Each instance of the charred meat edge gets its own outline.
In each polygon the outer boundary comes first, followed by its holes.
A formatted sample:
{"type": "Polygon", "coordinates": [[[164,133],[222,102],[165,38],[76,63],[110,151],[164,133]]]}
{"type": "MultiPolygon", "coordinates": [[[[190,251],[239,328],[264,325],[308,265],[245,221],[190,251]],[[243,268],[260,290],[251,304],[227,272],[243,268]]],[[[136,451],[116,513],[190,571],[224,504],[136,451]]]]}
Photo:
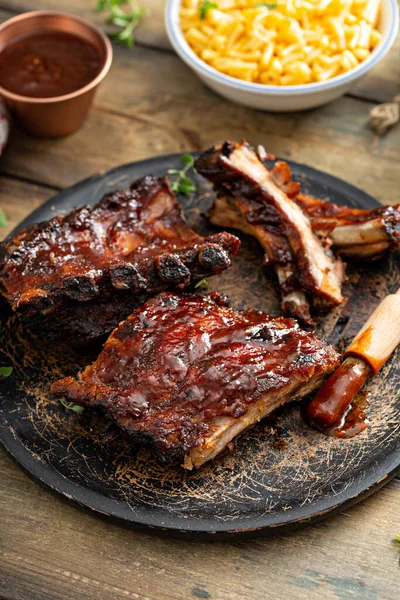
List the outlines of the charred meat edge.
{"type": "Polygon", "coordinates": [[[202,279],[222,272],[230,266],[232,257],[237,253],[240,243],[234,235],[224,232],[204,238],[194,232],[187,224],[167,178],[147,176],[132,184],[130,192],[109,192],[97,205],[80,207],[64,217],[55,217],[49,221],[20,230],[10,239],[0,244],[0,291],[26,326],[40,333],[45,332],[49,338],[67,339],[75,345],[85,345],[109,332],[138,305],[157,292],[170,288],[182,289],[202,279]],[[90,258],[75,264],[73,257],[67,261],[60,253],[61,269],[56,277],[51,269],[46,274],[46,262],[41,267],[40,271],[25,272],[31,256],[35,261],[35,252],[52,244],[57,247],[57,239],[64,239],[79,244],[84,231],[88,232],[91,250],[99,244],[98,264],[93,265],[90,258]],[[127,230],[117,230],[120,236],[112,245],[104,235],[110,235],[108,221],[117,222],[120,214],[127,222],[127,230]],[[154,249],[150,256],[140,254],[140,238],[150,234],[154,239],[154,249]],[[130,203],[137,211],[134,222],[128,220],[130,203]],[[15,287],[13,278],[20,276],[22,271],[21,288],[15,287]],[[97,221],[104,230],[97,234],[97,221]],[[135,245],[139,244],[137,253],[135,245]]]}
{"type": "Polygon", "coordinates": [[[196,169],[204,176],[220,186],[226,187],[235,198],[236,203],[242,212],[248,198],[273,207],[280,216],[282,231],[288,241],[294,255],[304,291],[317,295],[328,305],[338,305],[344,300],[341,291],[341,285],[343,277],[343,266],[340,260],[335,260],[324,248],[312,229],[310,221],[301,209],[277,184],[272,175],[247,143],[237,144],[227,141],[223,146],[211,149],[199,157],[196,162],[196,169]]]}
{"type": "MultiPolygon", "coordinates": [[[[188,469],[199,466],[215,457],[232,439],[267,415],[278,406],[308,394],[322,383],[323,378],[338,366],[340,358],[333,348],[321,342],[310,333],[304,334],[294,320],[274,319],[258,311],[237,312],[229,308],[226,300],[215,293],[204,297],[183,295],[178,297],[170,293],[163,293],[147,303],[135,312],[113,332],[97,360],[75,379],[68,377],[53,384],[52,392],[79,404],[88,405],[102,409],[132,435],[134,441],[153,446],[160,461],[173,464],[183,459],[183,466],[188,469]],[[185,389],[187,375],[195,365],[206,365],[221,352],[222,357],[230,344],[243,344],[243,353],[249,352],[248,346],[254,338],[255,347],[265,340],[275,348],[274,353],[266,347],[260,356],[260,365],[271,359],[275,352],[285,354],[285,335],[291,335],[290,348],[296,349],[300,338],[305,344],[314,343],[315,347],[310,354],[309,371],[296,373],[297,358],[293,358],[293,376],[280,388],[259,394],[259,398],[242,406],[244,412],[236,416],[225,414],[225,391],[217,400],[216,410],[222,414],[206,416],[207,433],[191,432],[189,428],[187,441],[163,441],[161,450],[157,445],[162,441],[163,423],[171,423],[170,404],[160,406],[161,413],[155,403],[155,413],[149,415],[150,429],[139,425],[143,416],[131,417],[131,404],[122,399],[137,394],[141,396],[140,378],[131,388],[126,386],[130,379],[120,388],[123,392],[120,400],[118,371],[109,383],[103,383],[104,366],[121,354],[118,345],[124,346],[127,356],[137,356],[136,373],[142,362],[140,351],[141,338],[137,324],[151,323],[152,331],[147,327],[146,347],[151,356],[157,356],[148,340],[154,339],[156,345],[168,338],[178,323],[185,326],[176,339],[176,331],[171,339],[176,340],[170,349],[171,356],[176,356],[176,352],[181,346],[184,353],[191,352],[190,337],[183,335],[187,318],[191,314],[195,334],[213,341],[217,354],[206,344],[202,352],[196,355],[194,363],[188,362],[185,376],[176,382],[177,387],[171,390],[173,403],[178,401],[180,390],[185,389]],[[134,423],[128,424],[131,418],[138,419],[138,429],[134,429],[134,423]],[[167,338],[160,331],[159,327],[164,327],[167,338]],[[115,389],[112,381],[117,381],[115,389]]],[[[164,361],[156,358],[150,373],[158,373],[162,377],[164,361]]],[[[190,414],[210,410],[210,404],[196,406],[197,399],[192,405],[190,414]]],[[[258,383],[265,376],[265,372],[256,371],[253,376],[258,383]]],[[[160,388],[158,382],[152,393],[155,399],[159,398],[160,388]]],[[[235,388],[230,388],[229,395],[235,405],[235,388]]],[[[241,367],[246,374],[246,363],[240,361],[241,367]]],[[[243,356],[242,351],[237,350],[237,356],[243,356]]],[[[214,375],[210,383],[215,386],[214,375]]],[[[207,379],[203,380],[202,386],[207,384],[207,379]]]]}

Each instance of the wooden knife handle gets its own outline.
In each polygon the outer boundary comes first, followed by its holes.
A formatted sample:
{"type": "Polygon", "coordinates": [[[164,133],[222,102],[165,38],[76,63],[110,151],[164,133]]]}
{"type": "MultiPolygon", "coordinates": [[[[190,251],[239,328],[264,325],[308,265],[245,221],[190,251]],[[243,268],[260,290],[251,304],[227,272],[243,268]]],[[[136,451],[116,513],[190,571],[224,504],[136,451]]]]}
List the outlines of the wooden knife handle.
{"type": "Polygon", "coordinates": [[[364,360],[370,367],[373,373],[376,374],[387,360],[392,353],[400,343],[400,288],[396,294],[389,295],[380,303],[345,352],[345,356],[356,356],[364,360]]]}

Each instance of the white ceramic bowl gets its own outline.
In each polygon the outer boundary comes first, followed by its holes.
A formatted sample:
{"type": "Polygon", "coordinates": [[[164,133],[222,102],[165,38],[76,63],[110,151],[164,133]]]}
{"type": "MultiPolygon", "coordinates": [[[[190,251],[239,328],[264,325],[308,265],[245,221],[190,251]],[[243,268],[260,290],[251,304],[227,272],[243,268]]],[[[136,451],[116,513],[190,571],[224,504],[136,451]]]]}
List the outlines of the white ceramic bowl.
{"type": "Polygon", "coordinates": [[[211,67],[197,56],[186,41],[180,27],[179,18],[179,11],[181,4],[181,0],[167,0],[165,15],[165,21],[167,33],[172,46],[180,57],[208,86],[228,99],[250,107],[268,111],[282,112],[308,109],[325,104],[345,94],[350,88],[383,59],[395,41],[399,25],[399,12],[397,0],[383,0],[378,28],[382,34],[382,40],[367,59],[358,66],[350,71],[325,82],[306,84],[295,86],[278,86],[250,83],[223,74],[211,67]]]}

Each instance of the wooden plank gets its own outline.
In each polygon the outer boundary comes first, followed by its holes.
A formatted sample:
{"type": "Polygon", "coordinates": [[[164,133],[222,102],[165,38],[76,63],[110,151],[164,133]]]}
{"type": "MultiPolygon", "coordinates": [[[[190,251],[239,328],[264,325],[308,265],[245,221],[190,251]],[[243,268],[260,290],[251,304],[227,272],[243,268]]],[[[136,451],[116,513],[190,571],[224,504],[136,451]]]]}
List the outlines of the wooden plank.
{"type": "Polygon", "coordinates": [[[56,189],[47,188],[2,176],[0,179],[0,207],[6,215],[8,222],[8,226],[0,228],[0,239],[6,237],[11,230],[15,227],[31,212],[41,204],[56,193],[56,189]]]}
{"type": "MultiPolygon", "coordinates": [[[[18,13],[31,10],[55,10],[68,12],[77,14],[93,22],[102,27],[105,27],[104,23],[107,13],[96,13],[94,9],[96,5],[96,0],[36,0],[33,7],[32,0],[1,0],[0,6],[13,12],[18,13]]],[[[140,44],[170,50],[171,48],[163,25],[164,19],[164,8],[165,2],[162,0],[139,0],[138,4],[146,9],[146,14],[137,28],[135,34],[135,40],[140,44]]],[[[107,26],[106,29],[110,31],[113,29],[107,26]]]]}
{"type": "MultiPolygon", "coordinates": [[[[357,85],[351,92],[353,96],[381,102],[391,100],[400,90],[400,62],[398,58],[400,47],[400,33],[396,45],[391,51],[386,59],[381,63],[357,85]]],[[[141,5],[146,8],[146,14],[137,29],[135,35],[138,44],[155,47],[166,50],[172,50],[167,37],[164,26],[164,10],[165,2],[161,0],[142,0],[141,5]]],[[[100,26],[104,27],[104,18],[102,14],[96,14],[93,9],[96,4],[95,0],[54,0],[36,0],[35,9],[62,10],[78,14],[94,22],[100,26]]],[[[32,2],[28,0],[2,0],[1,6],[16,12],[21,12],[32,9],[32,2]]],[[[131,50],[133,59],[135,50],[131,50]]]]}
{"type": "Polygon", "coordinates": [[[8,600],[105,600],[131,599],[146,600],[180,600],[208,598],[215,600],[260,600],[291,597],[301,600],[334,600],[338,598],[368,600],[394,600],[398,593],[398,566],[400,547],[393,540],[395,534],[399,533],[398,510],[400,499],[400,481],[393,481],[379,493],[358,506],[319,525],[270,539],[224,543],[197,543],[152,537],[122,528],[83,512],[53,496],[33,483],[2,451],[0,455],[0,467],[3,475],[0,499],[0,524],[2,533],[0,571],[2,597],[8,600]]]}
{"type": "Polygon", "coordinates": [[[130,50],[117,47],[115,60],[111,73],[99,90],[96,106],[82,129],[74,135],[65,138],[39,140],[14,131],[0,165],[2,171],[59,187],[65,187],[85,177],[117,165],[160,154],[201,149],[227,138],[238,139],[245,137],[253,143],[262,143],[274,154],[308,164],[338,176],[364,189],[385,203],[397,203],[397,168],[400,158],[399,129],[391,131],[385,138],[379,138],[366,126],[370,104],[347,97],[317,110],[291,114],[273,114],[252,110],[227,102],[206,88],[178,58],[171,54],[140,48],[136,48],[134,67],[130,59],[130,50]]]}

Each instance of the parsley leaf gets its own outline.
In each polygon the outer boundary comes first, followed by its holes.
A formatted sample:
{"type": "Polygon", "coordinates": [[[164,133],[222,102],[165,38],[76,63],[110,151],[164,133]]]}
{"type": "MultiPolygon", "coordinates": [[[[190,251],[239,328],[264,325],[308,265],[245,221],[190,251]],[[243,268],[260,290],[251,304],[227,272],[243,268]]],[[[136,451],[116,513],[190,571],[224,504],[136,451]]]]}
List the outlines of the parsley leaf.
{"type": "Polygon", "coordinates": [[[169,169],[168,172],[169,175],[177,175],[176,180],[172,184],[172,188],[175,194],[181,193],[187,195],[195,191],[196,189],[196,185],[194,181],[187,176],[187,172],[188,172],[190,168],[193,168],[195,160],[193,156],[189,154],[185,154],[180,157],[180,162],[183,166],[182,170],[173,169],[169,169]]]}
{"type": "Polygon", "coordinates": [[[195,287],[195,289],[203,288],[207,288],[209,284],[209,283],[207,279],[203,279],[199,281],[198,281],[194,287],[195,287]]]}
{"type": "Polygon", "coordinates": [[[257,7],[261,6],[265,6],[266,7],[270,10],[276,9],[278,5],[277,3],[261,2],[256,4],[257,7]]]}
{"type": "Polygon", "coordinates": [[[217,3],[209,0],[203,0],[198,4],[198,9],[200,13],[200,17],[203,21],[205,19],[211,9],[217,9],[218,7],[217,3]]]}
{"type": "Polygon", "coordinates": [[[95,9],[97,12],[110,11],[110,14],[105,18],[106,23],[110,23],[117,27],[119,27],[121,30],[111,36],[111,37],[117,41],[125,44],[129,47],[134,46],[134,38],[133,33],[145,12],[145,8],[140,8],[136,0],[98,0],[95,9]],[[127,5],[127,9],[123,10],[120,6],[127,5]]]}
{"type": "Polygon", "coordinates": [[[79,405],[75,404],[71,402],[67,402],[64,398],[60,398],[59,401],[61,404],[65,409],[74,411],[76,413],[80,413],[84,412],[85,408],[79,405]]]}
{"type": "Polygon", "coordinates": [[[13,370],[13,367],[0,367],[0,377],[8,377],[12,374],[13,370]]]}
{"type": "Polygon", "coordinates": [[[180,158],[180,163],[183,165],[188,165],[193,166],[194,164],[194,159],[192,155],[188,154],[183,154],[180,158]]]}
{"type": "Polygon", "coordinates": [[[0,207],[0,227],[6,227],[8,224],[8,220],[3,210],[0,207]]]}
{"type": "Polygon", "coordinates": [[[399,542],[400,542],[400,535],[396,535],[395,538],[396,541],[399,542]]]}

